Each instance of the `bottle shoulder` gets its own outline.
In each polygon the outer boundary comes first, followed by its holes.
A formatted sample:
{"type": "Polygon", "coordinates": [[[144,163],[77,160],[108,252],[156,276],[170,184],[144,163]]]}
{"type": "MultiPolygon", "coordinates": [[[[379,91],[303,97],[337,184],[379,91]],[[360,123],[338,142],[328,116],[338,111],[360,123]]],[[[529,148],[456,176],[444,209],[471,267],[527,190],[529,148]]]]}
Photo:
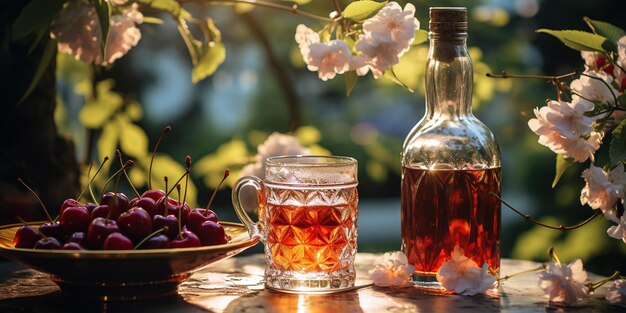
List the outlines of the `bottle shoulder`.
{"type": "Polygon", "coordinates": [[[423,118],[411,131],[404,142],[402,154],[402,165],[407,167],[422,168],[463,169],[486,168],[501,167],[499,147],[492,132],[482,122],[472,115],[451,119],[443,117],[423,118]]]}

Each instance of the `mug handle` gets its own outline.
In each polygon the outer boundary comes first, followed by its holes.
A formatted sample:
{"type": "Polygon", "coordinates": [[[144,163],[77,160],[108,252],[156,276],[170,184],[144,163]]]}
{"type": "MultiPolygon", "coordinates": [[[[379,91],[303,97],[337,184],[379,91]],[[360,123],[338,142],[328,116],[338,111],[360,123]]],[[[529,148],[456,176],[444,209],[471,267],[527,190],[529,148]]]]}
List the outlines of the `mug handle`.
{"type": "Polygon", "coordinates": [[[260,231],[259,222],[254,222],[249,216],[246,212],[241,203],[240,198],[241,189],[247,186],[251,186],[255,188],[257,193],[257,197],[260,201],[259,193],[260,195],[265,189],[265,185],[261,179],[255,176],[244,176],[237,180],[233,188],[232,193],[232,200],[233,206],[238,217],[243,223],[246,227],[251,238],[255,236],[259,236],[263,240],[262,232],[260,231]]]}

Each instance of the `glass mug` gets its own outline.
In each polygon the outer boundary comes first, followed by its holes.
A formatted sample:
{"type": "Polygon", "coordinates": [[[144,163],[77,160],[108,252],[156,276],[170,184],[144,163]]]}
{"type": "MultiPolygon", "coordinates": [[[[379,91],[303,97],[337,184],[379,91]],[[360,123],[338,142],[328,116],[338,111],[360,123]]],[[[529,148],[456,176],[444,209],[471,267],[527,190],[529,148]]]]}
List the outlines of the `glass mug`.
{"type": "Polygon", "coordinates": [[[232,194],[233,205],[238,216],[246,226],[251,236],[258,235],[264,243],[266,261],[265,282],[267,287],[278,290],[323,292],[343,289],[354,286],[355,275],[354,262],[357,246],[357,208],[358,204],[357,181],[357,161],[351,157],[328,156],[281,156],[267,159],[265,165],[265,180],[252,176],[241,177],[235,184],[232,194]],[[253,186],[257,190],[259,222],[255,223],[247,214],[241,204],[240,197],[241,189],[247,186],[253,186]]]}

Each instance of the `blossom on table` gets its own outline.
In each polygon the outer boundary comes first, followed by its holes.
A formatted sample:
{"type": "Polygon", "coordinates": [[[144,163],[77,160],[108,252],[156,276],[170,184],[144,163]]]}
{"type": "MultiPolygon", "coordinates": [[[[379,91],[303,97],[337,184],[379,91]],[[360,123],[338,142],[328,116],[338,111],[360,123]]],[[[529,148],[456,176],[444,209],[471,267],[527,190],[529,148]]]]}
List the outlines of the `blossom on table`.
{"type": "MultiPolygon", "coordinates": [[[[100,22],[94,7],[85,3],[77,1],[75,2],[68,2],[60,12],[50,34],[51,38],[56,39],[58,51],[72,55],[76,59],[90,64],[107,65],[126,54],[129,50],[137,44],[141,37],[141,33],[135,25],[143,23],[143,16],[137,9],[139,4],[135,3],[121,9],[120,13],[111,15],[104,59],[102,55],[102,34],[100,22]]],[[[111,3],[118,4],[116,1],[111,3]]]]}
{"type": "Polygon", "coordinates": [[[611,237],[619,240],[620,238],[625,244],[626,242],[626,214],[622,214],[622,215],[617,225],[612,226],[607,230],[607,234],[611,237]]]}
{"type": "Polygon", "coordinates": [[[622,279],[614,281],[612,286],[608,290],[607,294],[605,298],[610,303],[614,305],[618,305],[626,308],[626,280],[622,279]]]}
{"type": "Polygon", "coordinates": [[[436,278],[446,290],[454,290],[457,294],[471,296],[481,293],[493,287],[496,279],[488,273],[488,267],[487,263],[483,263],[482,267],[479,267],[476,262],[468,258],[464,254],[464,250],[456,245],[451,254],[451,259],[447,261],[442,265],[437,273],[436,278]]]}
{"type": "Polygon", "coordinates": [[[589,159],[594,160],[594,153],[599,148],[602,137],[602,133],[594,132],[592,126],[596,118],[585,116],[584,113],[593,109],[593,103],[578,101],[571,102],[550,100],[544,107],[534,110],[536,118],[529,120],[528,124],[531,130],[539,136],[538,142],[558,154],[562,154],[567,157],[572,158],[578,162],[583,162],[589,159]],[[588,134],[588,138],[582,137],[588,134]]]}
{"type": "Polygon", "coordinates": [[[539,285],[544,291],[550,302],[561,303],[568,305],[575,305],[579,299],[587,296],[588,290],[584,283],[587,279],[587,273],[583,268],[583,262],[579,259],[567,264],[552,262],[548,262],[546,270],[538,272],[539,285]]]}
{"type": "Polygon", "coordinates": [[[285,155],[310,155],[310,150],[302,146],[294,136],[275,132],[268,137],[265,142],[257,147],[257,154],[255,157],[255,162],[247,165],[241,170],[240,175],[245,176],[251,175],[261,178],[265,178],[265,160],[270,157],[285,155]]]}
{"type": "Polygon", "coordinates": [[[370,278],[376,286],[386,287],[390,286],[405,287],[409,287],[413,285],[411,277],[415,269],[414,265],[408,264],[408,257],[402,251],[396,251],[394,252],[387,252],[382,255],[377,262],[374,268],[368,272],[370,278]]]}
{"type": "Polygon", "coordinates": [[[586,184],[581,191],[580,201],[582,205],[587,204],[594,209],[600,209],[608,220],[618,223],[620,223],[613,208],[618,199],[625,200],[624,188],[626,187],[626,175],[623,164],[620,163],[608,173],[601,168],[597,167],[592,164],[589,168],[583,171],[582,176],[585,180],[586,184]]]}

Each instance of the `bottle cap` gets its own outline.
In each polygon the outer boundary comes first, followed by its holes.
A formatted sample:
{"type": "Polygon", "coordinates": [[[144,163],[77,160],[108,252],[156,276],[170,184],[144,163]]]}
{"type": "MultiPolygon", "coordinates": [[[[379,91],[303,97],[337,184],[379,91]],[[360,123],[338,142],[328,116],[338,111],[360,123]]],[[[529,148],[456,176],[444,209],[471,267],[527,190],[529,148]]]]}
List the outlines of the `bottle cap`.
{"type": "Polygon", "coordinates": [[[429,24],[430,32],[435,33],[466,33],[468,29],[467,14],[467,9],[464,7],[431,7],[429,12],[430,22],[429,24]]]}

